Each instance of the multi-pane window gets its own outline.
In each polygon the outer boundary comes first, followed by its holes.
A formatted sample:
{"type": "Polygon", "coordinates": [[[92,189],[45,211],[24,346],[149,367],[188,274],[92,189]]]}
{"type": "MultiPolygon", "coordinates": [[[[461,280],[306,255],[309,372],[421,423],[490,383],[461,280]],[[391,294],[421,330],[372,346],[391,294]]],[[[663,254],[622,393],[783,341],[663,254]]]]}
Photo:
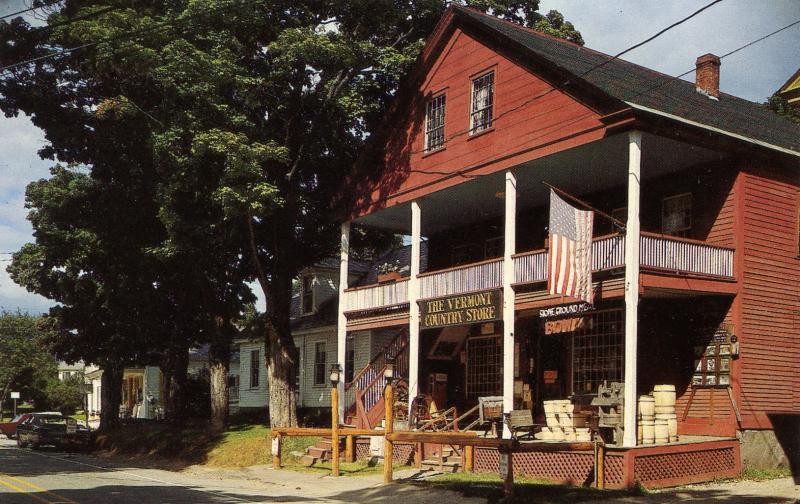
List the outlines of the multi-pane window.
{"type": "Polygon", "coordinates": [[[326,342],[317,342],[315,346],[314,375],[314,385],[324,385],[326,382],[326,342]]]}
{"type": "Polygon", "coordinates": [[[477,397],[502,395],[503,350],[502,337],[494,336],[488,336],[474,337],[467,340],[466,393],[468,399],[477,400],[477,397]]]}
{"type": "Polygon", "coordinates": [[[494,71],[472,80],[472,101],[470,121],[470,130],[471,134],[479,132],[492,127],[493,117],[494,71]]]}
{"type": "Polygon", "coordinates": [[[624,378],[623,373],[624,339],[624,323],[622,310],[608,310],[585,315],[582,325],[574,332],[573,347],[573,392],[578,393],[597,393],[598,385],[604,382],[622,382],[624,378]]]}
{"type": "Polygon", "coordinates": [[[260,354],[259,350],[251,350],[250,357],[250,388],[256,388],[259,386],[260,374],[260,354]]]}
{"type": "Polygon", "coordinates": [[[345,364],[345,383],[351,383],[354,377],[355,353],[354,342],[353,337],[348,337],[346,341],[345,364]]]}
{"type": "Polygon", "coordinates": [[[687,236],[691,230],[692,224],[692,197],[691,192],[668,197],[662,200],[662,233],[680,236],[687,236]]]}
{"type": "Polygon", "coordinates": [[[314,307],[313,296],[313,276],[302,276],[302,291],[301,295],[302,309],[302,314],[307,314],[313,312],[314,307]]]}
{"type": "Polygon", "coordinates": [[[445,140],[444,134],[445,110],[445,95],[442,94],[432,99],[427,103],[426,112],[425,147],[426,152],[434,151],[444,146],[445,140]]]}

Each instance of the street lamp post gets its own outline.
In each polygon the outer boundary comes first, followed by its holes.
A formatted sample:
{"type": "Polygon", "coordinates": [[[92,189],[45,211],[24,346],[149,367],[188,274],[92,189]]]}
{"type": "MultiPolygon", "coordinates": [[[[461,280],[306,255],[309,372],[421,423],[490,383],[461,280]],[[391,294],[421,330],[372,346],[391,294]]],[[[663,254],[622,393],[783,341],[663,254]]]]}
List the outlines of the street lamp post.
{"type": "Polygon", "coordinates": [[[338,386],[341,378],[341,369],[338,363],[334,363],[331,367],[330,373],[331,393],[331,404],[332,442],[331,450],[332,476],[339,476],[339,433],[338,435],[339,426],[338,386]]]}
{"type": "Polygon", "coordinates": [[[393,447],[387,436],[393,432],[394,394],[393,395],[394,368],[394,360],[387,359],[384,369],[384,376],[386,383],[384,393],[385,422],[384,461],[384,483],[391,483],[393,478],[392,476],[393,458],[393,447]]]}
{"type": "Polygon", "coordinates": [[[93,393],[92,382],[84,382],[84,413],[86,420],[86,424],[87,432],[91,432],[90,424],[89,419],[90,414],[89,413],[89,395],[93,393]]]}

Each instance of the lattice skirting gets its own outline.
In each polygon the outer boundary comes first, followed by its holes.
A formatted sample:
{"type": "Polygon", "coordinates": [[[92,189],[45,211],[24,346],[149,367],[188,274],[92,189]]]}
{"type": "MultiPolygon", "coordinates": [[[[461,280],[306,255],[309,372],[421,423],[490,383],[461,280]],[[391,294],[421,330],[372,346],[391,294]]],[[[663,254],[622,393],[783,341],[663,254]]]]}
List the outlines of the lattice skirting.
{"type": "MultiPolygon", "coordinates": [[[[394,443],[393,460],[394,465],[407,465],[413,462],[414,448],[414,444],[408,444],[394,443]]],[[[355,444],[356,460],[367,460],[371,458],[369,439],[357,439],[355,444]]]]}
{"type": "Polygon", "coordinates": [[[635,456],[633,470],[634,480],[639,482],[648,487],[677,485],[708,480],[714,478],[728,476],[735,476],[739,471],[739,453],[735,446],[724,446],[715,448],[667,453],[659,453],[635,456]]]}
{"type": "MultiPolygon", "coordinates": [[[[732,440],[682,445],[669,445],[626,450],[615,450],[607,452],[604,461],[604,480],[607,488],[619,488],[632,487],[637,481],[649,488],[671,486],[712,480],[716,478],[737,476],[740,470],[738,441],[732,440]]],[[[513,463],[515,476],[542,479],[561,484],[584,485],[591,484],[594,478],[594,456],[592,452],[559,452],[537,453],[514,453],[513,463]]],[[[495,448],[476,448],[474,458],[475,472],[499,474],[499,454],[495,448]]]]}
{"type": "MultiPolygon", "coordinates": [[[[593,480],[594,455],[590,452],[551,452],[547,453],[513,453],[513,466],[515,476],[520,476],[551,481],[555,483],[577,485],[590,484],[593,480]]],[[[499,473],[499,454],[496,449],[476,448],[475,453],[475,472],[499,473]]]]}

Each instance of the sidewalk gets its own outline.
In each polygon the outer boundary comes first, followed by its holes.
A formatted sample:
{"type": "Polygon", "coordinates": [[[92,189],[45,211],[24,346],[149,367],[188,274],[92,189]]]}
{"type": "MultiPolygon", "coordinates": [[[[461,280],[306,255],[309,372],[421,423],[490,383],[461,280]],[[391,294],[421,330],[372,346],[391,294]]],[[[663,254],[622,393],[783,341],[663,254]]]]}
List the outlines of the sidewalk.
{"type": "MultiPolygon", "coordinates": [[[[187,475],[208,480],[224,480],[229,484],[236,479],[243,485],[252,485],[284,495],[297,494],[298,502],[317,501],[350,503],[390,503],[439,504],[456,501],[460,503],[485,503],[485,498],[465,497],[459,493],[438,488],[403,483],[403,480],[410,481],[423,479],[412,469],[395,472],[396,483],[384,486],[382,475],[340,477],[336,478],[318,473],[287,470],[275,470],[270,466],[254,466],[241,469],[220,469],[192,466],[182,472],[187,475]]],[[[790,477],[766,481],[731,481],[651,491],[647,495],[612,499],[599,499],[595,502],[610,503],[670,503],[674,502],[717,503],[724,501],[763,504],[794,503],[800,501],[800,489],[790,477]]]]}

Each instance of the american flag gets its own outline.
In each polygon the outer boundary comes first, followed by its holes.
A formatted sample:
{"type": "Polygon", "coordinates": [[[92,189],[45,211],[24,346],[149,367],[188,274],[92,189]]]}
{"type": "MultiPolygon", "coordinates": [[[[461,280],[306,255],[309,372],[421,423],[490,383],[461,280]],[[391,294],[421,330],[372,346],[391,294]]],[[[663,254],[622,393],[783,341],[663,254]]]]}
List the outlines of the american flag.
{"type": "Polygon", "coordinates": [[[593,222],[593,212],[578,210],[564,201],[551,188],[550,199],[549,238],[550,245],[548,259],[548,288],[551,295],[561,294],[591,303],[593,295],[591,271],[591,253],[593,222]]]}

